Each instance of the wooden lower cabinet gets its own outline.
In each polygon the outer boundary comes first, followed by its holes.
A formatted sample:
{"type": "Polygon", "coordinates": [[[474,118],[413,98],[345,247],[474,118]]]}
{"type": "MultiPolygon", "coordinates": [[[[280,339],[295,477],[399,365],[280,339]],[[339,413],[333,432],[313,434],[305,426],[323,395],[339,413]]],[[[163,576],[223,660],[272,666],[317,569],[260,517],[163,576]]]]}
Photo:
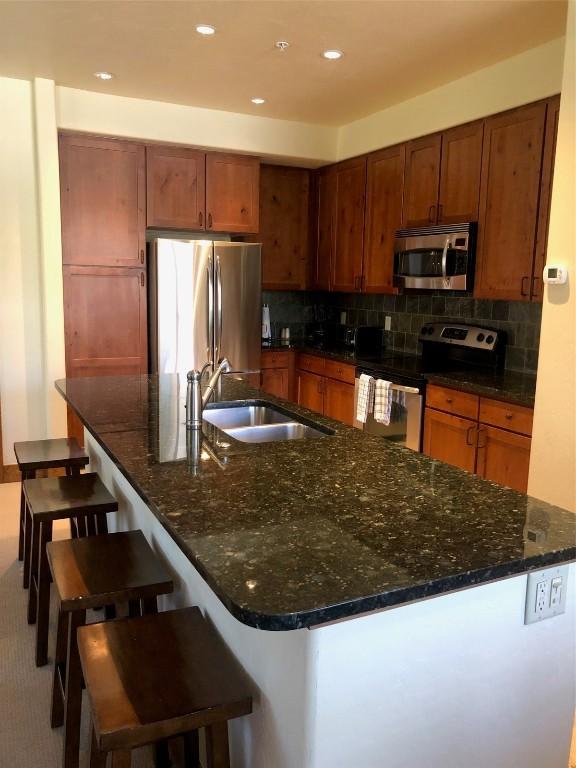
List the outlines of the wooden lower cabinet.
{"type": "Polygon", "coordinates": [[[354,385],[326,378],[324,380],[324,415],[347,424],[353,427],[354,399],[354,385]]]}
{"type": "Polygon", "coordinates": [[[261,372],[261,388],[264,392],[283,399],[289,399],[289,380],[287,368],[279,368],[277,369],[263,369],[261,372]]]}
{"type": "Polygon", "coordinates": [[[474,472],[476,463],[476,445],[474,440],[477,423],[469,419],[435,410],[431,408],[426,408],[424,428],[424,452],[431,457],[458,467],[469,472],[474,472]]]}
{"type": "Polygon", "coordinates": [[[323,414],[324,408],[324,398],[323,385],[324,377],[314,373],[300,370],[298,373],[298,385],[297,390],[298,404],[309,409],[323,414]]]}
{"type": "Polygon", "coordinates": [[[525,493],[527,492],[531,442],[529,437],[486,425],[481,424],[479,428],[476,472],[483,478],[525,493]]]}

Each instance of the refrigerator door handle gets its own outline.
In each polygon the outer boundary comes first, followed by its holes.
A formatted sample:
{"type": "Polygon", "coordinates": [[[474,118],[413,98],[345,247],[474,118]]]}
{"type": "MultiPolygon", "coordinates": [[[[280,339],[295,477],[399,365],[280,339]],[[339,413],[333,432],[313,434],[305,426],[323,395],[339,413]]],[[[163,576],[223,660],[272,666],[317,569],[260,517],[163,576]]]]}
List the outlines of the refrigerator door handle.
{"type": "Polygon", "coordinates": [[[222,285],[221,274],[220,257],[216,254],[216,267],[215,271],[216,275],[216,324],[215,347],[215,352],[214,365],[219,364],[222,334],[222,285]]]}
{"type": "Polygon", "coordinates": [[[214,296],[213,273],[213,269],[212,258],[210,257],[208,261],[207,270],[207,340],[206,359],[214,369],[213,349],[214,341],[214,296]]]}

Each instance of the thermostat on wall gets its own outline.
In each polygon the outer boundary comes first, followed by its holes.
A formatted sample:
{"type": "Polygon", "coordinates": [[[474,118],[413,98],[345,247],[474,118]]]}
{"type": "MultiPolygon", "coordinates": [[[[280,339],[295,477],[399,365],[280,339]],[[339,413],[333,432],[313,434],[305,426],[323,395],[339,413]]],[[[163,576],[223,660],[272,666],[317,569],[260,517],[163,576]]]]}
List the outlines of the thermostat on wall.
{"type": "Polygon", "coordinates": [[[543,272],[543,282],[552,285],[561,284],[565,284],[567,280],[567,270],[565,267],[557,265],[546,265],[543,272]]]}

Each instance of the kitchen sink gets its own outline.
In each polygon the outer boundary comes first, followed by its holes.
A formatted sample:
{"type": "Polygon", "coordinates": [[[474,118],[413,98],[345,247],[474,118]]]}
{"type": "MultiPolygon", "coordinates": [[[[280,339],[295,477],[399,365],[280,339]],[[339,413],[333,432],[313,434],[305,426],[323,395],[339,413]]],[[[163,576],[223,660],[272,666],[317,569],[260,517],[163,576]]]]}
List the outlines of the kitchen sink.
{"type": "Polygon", "coordinates": [[[295,415],[283,412],[270,405],[262,404],[253,405],[212,407],[205,409],[203,413],[203,420],[217,427],[230,436],[242,442],[258,443],[302,439],[318,438],[333,434],[332,430],[314,423],[307,423],[299,419],[295,415]]]}

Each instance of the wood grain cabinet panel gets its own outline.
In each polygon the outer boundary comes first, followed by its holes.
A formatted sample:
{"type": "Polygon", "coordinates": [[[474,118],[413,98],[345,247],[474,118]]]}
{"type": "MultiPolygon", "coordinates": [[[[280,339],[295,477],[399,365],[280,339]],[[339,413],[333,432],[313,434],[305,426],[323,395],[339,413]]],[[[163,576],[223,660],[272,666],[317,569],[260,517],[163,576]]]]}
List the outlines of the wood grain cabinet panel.
{"type": "Polygon", "coordinates": [[[324,402],[323,377],[317,374],[308,371],[298,370],[298,383],[297,390],[298,404],[311,410],[319,413],[323,413],[324,407],[324,402]]]}
{"type": "Polygon", "coordinates": [[[468,418],[474,419],[478,419],[479,397],[473,394],[431,384],[427,386],[426,395],[426,405],[432,408],[468,418]]]}
{"type": "Polygon", "coordinates": [[[318,219],[318,226],[316,256],[313,268],[312,283],[317,290],[330,290],[331,284],[331,273],[334,254],[335,221],[336,201],[336,173],[333,165],[329,168],[320,170],[316,177],[316,188],[318,219]]]}
{"type": "Polygon", "coordinates": [[[488,118],[485,123],[482,170],[475,295],[484,298],[529,301],[535,246],[546,112],[546,103],[540,102],[488,118]]]}
{"type": "Polygon", "coordinates": [[[307,280],[309,233],[309,206],[310,172],[306,169],[264,165],[260,169],[260,230],[258,239],[262,244],[262,289],[305,290],[307,280]]]}
{"type": "Polygon", "coordinates": [[[479,421],[486,424],[502,428],[511,431],[528,435],[532,435],[533,415],[533,409],[515,404],[484,398],[480,398],[479,421]]]}
{"type": "Polygon", "coordinates": [[[61,134],[59,142],[63,264],[140,267],[145,263],[145,151],[143,146],[132,142],[67,134],[61,134]]]}
{"type": "Polygon", "coordinates": [[[329,378],[324,378],[324,415],[349,425],[353,427],[354,405],[354,386],[343,382],[334,380],[329,378]]]}
{"type": "Polygon", "coordinates": [[[477,429],[477,422],[427,407],[425,410],[423,452],[432,458],[445,462],[470,472],[475,472],[476,454],[476,446],[475,437],[477,429]]]}
{"type": "Polygon", "coordinates": [[[189,229],[202,230],[205,222],[205,152],[179,147],[167,147],[158,145],[146,147],[147,211],[147,227],[175,229],[189,229]]]}
{"type": "Polygon", "coordinates": [[[263,391],[280,398],[289,399],[289,377],[287,368],[271,368],[261,370],[261,388],[263,391]]]}
{"type": "Polygon", "coordinates": [[[368,155],[367,166],[366,222],[365,230],[366,234],[363,267],[363,291],[367,293],[396,293],[393,284],[394,240],[396,231],[402,225],[402,209],[405,163],[405,145],[399,145],[368,155]]]}
{"type": "Polygon", "coordinates": [[[261,369],[282,368],[287,368],[289,365],[289,350],[263,350],[261,353],[261,369]]]}
{"type": "Polygon", "coordinates": [[[356,369],[355,366],[332,360],[325,359],[325,375],[330,378],[346,383],[354,385],[355,381],[355,373],[356,369]]]}
{"type": "Polygon", "coordinates": [[[443,133],[442,138],[440,182],[437,216],[437,223],[456,223],[478,220],[484,120],[475,122],[456,127],[443,133]]]}
{"type": "Polygon", "coordinates": [[[483,478],[517,490],[523,493],[527,492],[531,442],[529,437],[486,425],[481,424],[478,432],[477,473],[483,478]]]}
{"type": "Polygon", "coordinates": [[[348,292],[361,290],[363,251],[366,180],[366,158],[359,158],[339,164],[336,168],[336,196],[334,249],[331,276],[331,290],[336,291],[348,292]]]}
{"type": "Polygon", "coordinates": [[[441,151],[442,134],[433,134],[409,142],[406,146],[406,178],[404,194],[404,201],[403,222],[405,226],[425,226],[436,222],[440,173],[441,151]]]}
{"type": "Polygon", "coordinates": [[[256,233],[259,229],[259,179],[260,163],[258,158],[234,154],[206,153],[206,228],[211,231],[237,233],[256,233]]]}

